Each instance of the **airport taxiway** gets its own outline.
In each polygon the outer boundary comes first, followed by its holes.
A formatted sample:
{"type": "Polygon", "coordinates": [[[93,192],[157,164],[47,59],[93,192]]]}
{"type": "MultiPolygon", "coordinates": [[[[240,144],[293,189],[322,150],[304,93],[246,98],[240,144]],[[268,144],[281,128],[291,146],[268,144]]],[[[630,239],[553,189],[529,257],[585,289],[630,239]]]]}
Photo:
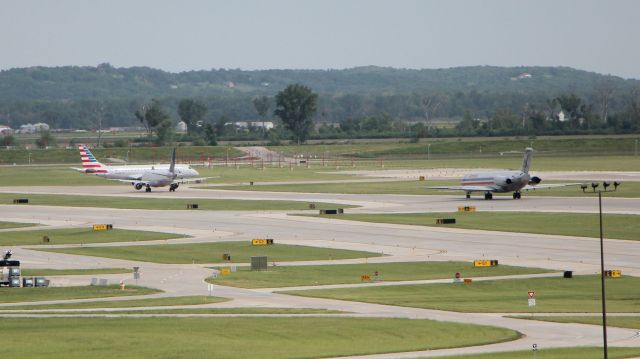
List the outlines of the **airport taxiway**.
{"type": "MultiPolygon", "coordinates": [[[[500,259],[500,263],[590,273],[599,272],[599,240],[591,238],[470,230],[356,222],[336,219],[290,216],[281,211],[177,211],[6,205],[0,207],[4,220],[63,225],[88,225],[92,223],[112,223],[117,228],[135,228],[195,235],[192,239],[174,240],[180,243],[229,240],[244,240],[268,236],[281,243],[375,251],[390,255],[378,260],[458,260],[469,261],[480,258],[500,259]]],[[[215,286],[214,295],[234,299],[218,306],[321,308],[347,311],[362,315],[421,318],[493,325],[521,331],[526,336],[519,340],[479,347],[372,356],[365,356],[372,358],[424,357],[438,355],[528,349],[534,342],[542,348],[601,344],[601,327],[588,325],[548,323],[506,318],[498,314],[458,313],[312,298],[293,297],[267,291],[215,286]]],[[[330,194],[274,193],[209,190],[181,187],[178,192],[158,191],[149,193],[136,192],[125,186],[102,186],[98,187],[52,187],[4,188],[0,192],[94,195],[166,198],[265,199],[294,200],[309,202],[317,201],[359,205],[353,212],[400,212],[455,211],[458,206],[469,204],[485,211],[597,212],[597,200],[592,197],[565,198],[557,197],[525,197],[519,201],[499,198],[489,201],[474,199],[469,201],[457,196],[344,195],[330,194]]],[[[163,289],[161,296],[207,294],[203,279],[212,273],[202,265],[188,265],[162,264],[68,255],[30,250],[26,248],[14,248],[15,255],[26,265],[41,268],[83,268],[140,266],[142,271],[141,285],[163,289]]],[[[607,267],[621,269],[625,275],[640,276],[640,242],[607,239],[605,243],[607,267]]],[[[605,212],[640,214],[640,199],[606,198],[605,212]]],[[[640,346],[640,339],[633,330],[610,328],[610,346],[640,346]]],[[[156,243],[138,241],[135,245],[150,245],[156,243]]],[[[116,280],[124,275],[109,275],[116,280]]]]}

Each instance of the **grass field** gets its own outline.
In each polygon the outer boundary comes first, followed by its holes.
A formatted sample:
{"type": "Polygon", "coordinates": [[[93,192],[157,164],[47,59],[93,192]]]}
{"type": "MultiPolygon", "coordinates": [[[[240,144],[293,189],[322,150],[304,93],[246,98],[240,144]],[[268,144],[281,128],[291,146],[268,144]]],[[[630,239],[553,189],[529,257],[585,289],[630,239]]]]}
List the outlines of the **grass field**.
{"type": "Polygon", "coordinates": [[[453,278],[456,272],[460,272],[463,277],[480,277],[538,273],[549,272],[542,269],[504,266],[488,267],[473,267],[471,263],[465,262],[404,262],[402,263],[363,264],[312,266],[285,266],[269,267],[269,271],[252,271],[248,268],[242,267],[230,275],[207,279],[207,282],[222,285],[246,288],[268,288],[294,286],[306,286],[351,283],[361,283],[361,275],[367,274],[375,281],[374,273],[378,272],[378,281],[398,281],[436,279],[453,278]]]}
{"type": "Polygon", "coordinates": [[[127,286],[125,290],[121,290],[118,285],[109,285],[105,286],[88,286],[66,287],[46,287],[24,288],[18,288],[0,287],[0,303],[11,303],[37,301],[61,300],[112,297],[123,296],[132,296],[158,293],[161,291],[149,288],[133,286],[127,286]]]}
{"type": "Polygon", "coordinates": [[[0,238],[0,245],[10,246],[33,245],[46,244],[44,245],[59,244],[81,244],[138,241],[162,240],[188,237],[183,235],[167,233],[118,229],[99,231],[93,231],[91,227],[85,228],[47,229],[24,231],[3,232],[0,238]],[[49,243],[43,243],[43,235],[49,237],[49,243]]]}
{"type": "Polygon", "coordinates": [[[497,137],[493,138],[437,139],[422,139],[420,143],[380,142],[359,143],[351,144],[332,144],[273,146],[268,148],[273,151],[290,156],[301,155],[319,158],[344,157],[379,158],[418,156],[426,159],[428,151],[432,157],[447,156],[480,157],[485,156],[498,156],[502,153],[509,154],[513,151],[522,151],[527,147],[532,147],[541,154],[550,155],[562,155],[575,154],[581,156],[587,155],[618,154],[633,155],[635,150],[635,142],[638,136],[599,136],[595,137],[575,136],[565,136],[561,137],[548,137],[536,139],[523,138],[521,139],[497,137]]]}
{"type": "MultiPolygon", "coordinates": [[[[80,311],[68,310],[63,311],[66,314],[112,314],[124,315],[128,314],[132,315],[147,314],[152,315],[156,314],[163,315],[170,315],[177,314],[182,315],[193,314],[198,315],[202,314],[217,315],[231,314],[252,315],[273,315],[277,314],[286,315],[293,315],[300,314],[304,315],[313,314],[345,314],[346,312],[331,310],[307,308],[269,308],[265,307],[229,308],[212,308],[190,307],[184,308],[148,309],[98,310],[84,310],[80,311]]],[[[50,311],[45,310],[37,312],[40,314],[58,314],[61,312],[52,310],[50,311]]],[[[12,311],[12,313],[32,313],[24,306],[26,310],[12,311]]],[[[0,316],[4,308],[0,307],[0,316]]],[[[39,307],[32,309],[40,309],[39,307]]]]}
{"type": "MultiPolygon", "coordinates": [[[[288,163],[284,168],[279,168],[276,163],[272,165],[267,165],[263,170],[258,162],[254,162],[254,167],[250,167],[250,163],[237,168],[233,164],[229,167],[217,166],[210,168],[198,166],[193,167],[204,177],[216,176],[205,183],[237,183],[258,182],[322,180],[354,178],[350,175],[342,174],[323,173],[333,170],[316,166],[308,169],[303,166],[290,169],[288,163]]],[[[0,169],[0,186],[6,187],[17,186],[100,186],[108,185],[120,186],[127,190],[131,185],[116,181],[110,181],[96,176],[83,174],[73,170],[66,166],[52,165],[50,166],[5,166],[0,169]]]]}
{"type": "MultiPolygon", "coordinates": [[[[571,279],[557,278],[544,278],[475,282],[469,285],[459,284],[441,284],[369,287],[342,289],[323,289],[285,292],[295,295],[384,304],[462,312],[532,313],[539,312],[565,312],[569,313],[586,312],[597,312],[601,311],[600,296],[600,276],[579,276],[571,279]],[[527,291],[536,291],[537,307],[528,307],[527,291]]],[[[607,280],[607,312],[640,312],[640,278],[630,277],[607,280]]]]}
{"type": "Polygon", "coordinates": [[[5,222],[0,222],[0,229],[5,229],[20,228],[36,226],[36,224],[28,223],[5,222]]]}
{"type": "MultiPolygon", "coordinates": [[[[533,358],[540,359],[599,359],[603,357],[603,349],[598,347],[562,348],[550,348],[548,349],[539,347],[534,356],[531,350],[512,352],[467,355],[461,356],[448,356],[445,358],[456,359],[521,359],[529,359],[533,358]]],[[[640,356],[640,348],[608,347],[608,358],[613,359],[636,358],[640,356]]]]}
{"type": "Polygon", "coordinates": [[[213,296],[184,296],[180,297],[157,298],[147,299],[141,299],[117,301],[106,302],[108,301],[74,303],[54,304],[40,305],[20,306],[0,307],[0,311],[5,310],[32,310],[55,309],[85,309],[108,308],[126,308],[145,307],[166,306],[189,305],[196,305],[216,303],[227,301],[227,299],[213,296]]]}
{"type": "MultiPolygon", "coordinates": [[[[144,193],[140,193],[142,198],[128,197],[96,196],[87,201],[87,196],[75,195],[22,194],[0,194],[0,203],[11,204],[14,198],[28,198],[30,203],[23,206],[36,205],[83,207],[91,207],[133,209],[168,210],[187,210],[187,204],[197,203],[200,210],[285,210],[300,210],[309,209],[309,202],[293,201],[252,200],[214,199],[144,198],[144,193]]],[[[353,206],[340,205],[329,203],[315,202],[316,209],[331,208],[349,208],[353,206]]]]}
{"type": "MultiPolygon", "coordinates": [[[[322,216],[334,219],[361,221],[367,222],[446,227],[451,228],[477,229],[498,231],[549,234],[589,237],[599,237],[599,227],[598,214],[521,212],[456,212],[454,213],[414,213],[392,214],[345,214],[338,216],[322,216]],[[456,218],[456,224],[436,225],[436,218],[456,218]],[[539,225],[544,222],[544,226],[539,225]]],[[[631,240],[640,240],[640,218],[636,215],[603,214],[604,237],[631,240]]]]}
{"type": "Polygon", "coordinates": [[[130,269],[120,268],[109,268],[87,269],[31,269],[21,268],[21,276],[53,276],[76,275],[85,275],[108,274],[121,274],[130,273],[134,270],[130,269]]]}
{"type": "MultiPolygon", "coordinates": [[[[63,163],[76,164],[81,162],[78,149],[75,147],[68,149],[57,148],[51,149],[13,149],[0,151],[0,164],[10,165],[15,164],[21,165],[30,163],[38,165],[54,163],[63,163]]],[[[172,146],[162,147],[144,147],[91,149],[92,154],[101,162],[108,163],[108,158],[115,158],[121,160],[129,159],[129,163],[169,163],[171,159],[172,146]]],[[[219,159],[226,158],[228,152],[230,159],[239,156],[244,153],[232,147],[222,146],[185,146],[177,148],[177,161],[182,162],[195,162],[210,158],[219,159]]]]}
{"type": "MultiPolygon", "coordinates": [[[[562,323],[576,323],[597,325],[602,326],[602,317],[600,316],[587,317],[581,316],[568,316],[564,317],[546,316],[536,316],[532,317],[528,316],[516,316],[515,318],[527,319],[544,321],[562,323]]],[[[607,326],[624,328],[640,330],[640,316],[607,316],[607,326]]]]}
{"type": "MultiPolygon", "coordinates": [[[[482,157],[444,158],[427,160],[423,158],[413,159],[409,156],[405,158],[395,159],[345,159],[324,161],[316,159],[310,162],[309,168],[304,165],[290,167],[289,163],[283,164],[281,169],[277,162],[244,162],[236,167],[231,161],[228,166],[215,166],[211,168],[196,166],[201,176],[216,176],[205,183],[218,183],[235,184],[253,182],[258,183],[269,182],[334,180],[359,178],[340,172],[354,170],[417,169],[448,168],[465,168],[520,169],[522,161],[522,155],[499,156],[495,153],[482,157]]],[[[0,172],[0,186],[6,187],[17,186],[83,186],[112,185],[127,188],[126,184],[79,173],[66,166],[3,166],[0,172]]],[[[640,168],[640,156],[599,156],[595,158],[591,156],[540,156],[535,154],[532,165],[532,173],[542,171],[633,171],[640,168]]]]}
{"type": "Polygon", "coordinates": [[[408,351],[475,345],[518,339],[519,334],[510,330],[492,327],[422,320],[361,318],[40,318],[36,319],[12,318],[11,331],[4,331],[3,340],[13,344],[3,349],[3,355],[9,357],[42,358],[52,359],[96,358],[222,358],[228,359],[263,358],[312,358],[408,351]]]}
{"type": "Polygon", "coordinates": [[[251,256],[267,256],[269,263],[274,262],[341,259],[375,257],[381,254],[376,253],[315,247],[278,244],[267,246],[252,246],[250,241],[244,242],[228,242],[193,244],[178,244],[114,247],[96,247],[53,249],[47,249],[46,251],[71,254],[112,258],[161,263],[224,263],[222,255],[228,252],[231,256],[231,263],[249,263],[251,256]]]}
{"type": "MultiPolygon", "coordinates": [[[[426,187],[439,186],[455,186],[460,185],[460,181],[418,181],[417,179],[412,181],[394,181],[350,183],[311,183],[265,185],[215,186],[203,187],[209,189],[255,191],[288,192],[315,193],[365,194],[392,194],[415,195],[457,195],[464,199],[464,191],[433,190],[426,187]]],[[[536,196],[582,197],[596,196],[592,193],[584,193],[579,186],[572,186],[523,192],[523,197],[536,196]]],[[[640,197],[640,182],[626,182],[616,191],[607,193],[605,197],[615,197],[636,198],[640,197]]],[[[497,197],[503,196],[511,198],[511,193],[493,194],[497,197]]],[[[476,193],[473,198],[482,198],[482,193],[476,193]]],[[[558,181],[545,181],[545,183],[558,183],[558,181]]],[[[562,183],[574,183],[574,181],[566,181],[562,183]]]]}

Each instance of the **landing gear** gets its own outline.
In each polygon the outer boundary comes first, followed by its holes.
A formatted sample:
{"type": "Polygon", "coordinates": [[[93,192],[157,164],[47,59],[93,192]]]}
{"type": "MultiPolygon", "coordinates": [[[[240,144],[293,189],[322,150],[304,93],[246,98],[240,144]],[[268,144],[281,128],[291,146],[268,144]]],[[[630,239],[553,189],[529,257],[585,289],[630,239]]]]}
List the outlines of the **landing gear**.
{"type": "Polygon", "coordinates": [[[134,183],[134,187],[137,191],[138,190],[142,189],[143,185],[142,183],[134,183]]]}
{"type": "Polygon", "coordinates": [[[519,192],[514,192],[513,195],[513,199],[521,199],[521,193],[519,192]]]}
{"type": "Polygon", "coordinates": [[[466,193],[466,198],[469,199],[471,198],[471,194],[470,193],[466,193]]]}
{"type": "Polygon", "coordinates": [[[151,192],[151,188],[150,185],[147,185],[145,191],[146,192],[151,192]]]}
{"type": "Polygon", "coordinates": [[[175,192],[175,191],[179,186],[179,184],[175,183],[170,185],[169,190],[171,192],[175,192]]]}
{"type": "Polygon", "coordinates": [[[486,192],[484,196],[484,199],[487,200],[491,200],[493,197],[491,192],[486,192]]]}

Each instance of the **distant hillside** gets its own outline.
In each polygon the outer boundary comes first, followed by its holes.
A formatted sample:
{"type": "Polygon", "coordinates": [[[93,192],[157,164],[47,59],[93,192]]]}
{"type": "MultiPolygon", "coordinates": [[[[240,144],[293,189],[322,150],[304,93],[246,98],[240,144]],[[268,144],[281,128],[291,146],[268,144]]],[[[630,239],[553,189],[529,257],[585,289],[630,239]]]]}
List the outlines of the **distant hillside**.
{"type": "Polygon", "coordinates": [[[575,94],[594,108],[598,103],[598,90],[604,87],[612,89],[610,108],[611,113],[623,111],[628,107],[628,96],[632,89],[640,87],[640,81],[632,80],[562,67],[494,67],[486,66],[417,70],[374,67],[363,67],[341,70],[262,70],[258,71],[224,70],[196,71],[174,73],[143,67],[115,68],[107,63],[94,67],[41,67],[23,68],[0,71],[0,124],[8,124],[15,127],[26,122],[46,122],[56,127],[93,128],[98,112],[103,117],[103,126],[123,126],[137,124],[132,112],[146,101],[155,98],[160,100],[174,116],[178,101],[183,98],[197,98],[206,103],[209,109],[207,119],[212,122],[223,116],[232,120],[249,120],[258,117],[250,100],[258,95],[274,95],[290,83],[303,83],[320,94],[320,108],[316,121],[340,122],[345,119],[369,116],[389,116],[393,118],[409,120],[421,119],[424,113],[419,100],[425,96],[436,96],[439,103],[438,110],[431,115],[437,118],[461,118],[466,111],[478,117],[489,117],[498,109],[507,108],[518,114],[525,106],[540,105],[562,94],[575,94]]]}
{"type": "Polygon", "coordinates": [[[342,70],[262,70],[258,71],[224,70],[196,71],[173,73],[144,67],[114,68],[106,63],[95,67],[59,67],[55,68],[37,67],[6,70],[0,72],[0,100],[5,101],[46,100],[70,100],[104,98],[199,97],[246,94],[273,94],[292,83],[302,83],[322,94],[405,94],[415,92],[512,92],[536,94],[558,94],[570,92],[587,97],[589,90],[605,82],[620,90],[640,85],[639,80],[630,80],[562,67],[491,67],[487,66],[416,70],[373,67],[364,67],[342,70]]]}

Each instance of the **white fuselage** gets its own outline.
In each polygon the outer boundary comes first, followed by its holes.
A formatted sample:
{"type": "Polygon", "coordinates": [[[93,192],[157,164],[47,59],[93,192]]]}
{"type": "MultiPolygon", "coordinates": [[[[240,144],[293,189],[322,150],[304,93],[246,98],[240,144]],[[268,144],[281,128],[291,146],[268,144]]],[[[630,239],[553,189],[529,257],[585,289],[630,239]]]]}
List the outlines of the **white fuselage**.
{"type": "Polygon", "coordinates": [[[180,166],[176,165],[174,170],[175,177],[169,172],[169,165],[146,165],[144,166],[109,166],[96,171],[95,175],[109,179],[125,180],[129,180],[133,183],[140,181],[148,182],[153,187],[161,187],[169,185],[176,179],[194,178],[200,175],[197,171],[189,166],[182,165],[180,166]]]}
{"type": "Polygon", "coordinates": [[[461,183],[462,186],[487,186],[493,188],[492,192],[502,193],[503,192],[518,192],[528,184],[531,179],[530,174],[520,171],[502,171],[498,172],[473,173],[464,176],[461,183]]]}

